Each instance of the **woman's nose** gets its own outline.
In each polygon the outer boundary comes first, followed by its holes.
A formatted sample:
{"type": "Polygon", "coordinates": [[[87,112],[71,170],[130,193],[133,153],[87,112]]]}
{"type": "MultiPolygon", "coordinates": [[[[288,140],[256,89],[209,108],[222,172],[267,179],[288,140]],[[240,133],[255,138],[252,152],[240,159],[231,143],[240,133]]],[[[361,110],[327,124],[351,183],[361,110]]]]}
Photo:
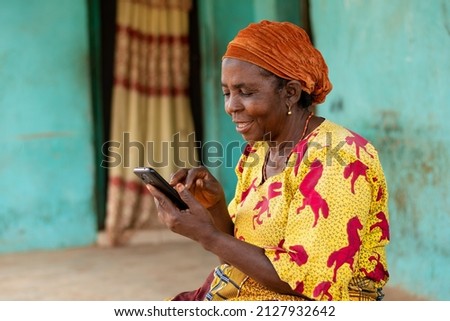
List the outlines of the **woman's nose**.
{"type": "Polygon", "coordinates": [[[229,95],[225,102],[225,109],[228,114],[233,114],[231,113],[236,112],[243,109],[244,108],[238,97],[233,95],[229,95]]]}

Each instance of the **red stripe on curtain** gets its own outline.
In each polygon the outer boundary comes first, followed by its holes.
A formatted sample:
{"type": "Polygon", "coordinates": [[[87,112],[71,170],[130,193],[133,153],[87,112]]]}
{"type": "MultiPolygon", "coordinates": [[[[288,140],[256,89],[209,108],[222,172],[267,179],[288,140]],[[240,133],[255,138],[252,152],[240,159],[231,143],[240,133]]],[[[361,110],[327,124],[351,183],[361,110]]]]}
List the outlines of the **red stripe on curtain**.
{"type": "Polygon", "coordinates": [[[191,0],[157,0],[126,0],[123,2],[128,2],[133,4],[144,5],[148,7],[157,8],[161,8],[168,9],[166,8],[174,9],[178,9],[186,11],[190,10],[192,6],[192,4],[191,0]]]}
{"type": "MultiPolygon", "coordinates": [[[[121,39],[127,39],[128,47],[124,47],[118,46],[116,54],[116,63],[126,66],[132,66],[137,63],[129,48],[140,48],[141,52],[137,53],[137,57],[145,57],[145,51],[152,55],[153,47],[157,50],[163,50],[160,48],[171,48],[156,54],[169,54],[173,62],[179,60],[180,55],[188,54],[189,50],[189,39],[188,35],[176,35],[147,33],[131,27],[117,24],[116,31],[121,39]],[[134,42],[136,45],[129,45],[134,42]]],[[[139,70],[137,74],[132,72],[123,73],[118,71],[114,77],[114,84],[128,90],[135,91],[148,96],[158,96],[175,97],[180,96],[189,97],[189,90],[187,80],[183,78],[183,73],[180,73],[181,78],[176,78],[170,81],[167,80],[167,75],[174,75],[173,69],[181,70],[188,67],[178,65],[170,66],[170,70],[151,70],[149,65],[134,66],[139,70]],[[149,79],[150,75],[155,75],[155,72],[165,76],[166,81],[156,81],[149,79]]]]}
{"type": "Polygon", "coordinates": [[[117,34],[121,33],[125,33],[131,39],[149,43],[168,44],[180,43],[184,45],[189,45],[189,37],[186,35],[174,36],[176,35],[163,35],[145,34],[142,32],[131,27],[127,26],[116,25],[116,30],[117,34]]]}
{"type": "Polygon", "coordinates": [[[126,181],[120,177],[115,176],[117,177],[110,177],[109,180],[109,184],[114,186],[141,193],[146,194],[144,193],[148,193],[148,191],[144,184],[140,182],[128,181],[126,181]]]}
{"type": "Polygon", "coordinates": [[[134,90],[142,94],[150,96],[188,96],[189,92],[188,88],[158,88],[145,85],[131,80],[127,78],[122,78],[114,77],[114,84],[125,88],[128,90],[134,90]]]}

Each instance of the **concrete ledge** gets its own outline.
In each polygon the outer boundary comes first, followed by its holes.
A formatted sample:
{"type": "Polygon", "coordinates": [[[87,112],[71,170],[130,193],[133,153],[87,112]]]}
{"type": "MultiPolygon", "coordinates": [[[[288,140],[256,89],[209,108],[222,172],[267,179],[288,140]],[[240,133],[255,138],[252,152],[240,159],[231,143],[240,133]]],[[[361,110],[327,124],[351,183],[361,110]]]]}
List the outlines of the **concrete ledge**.
{"type": "MultiPolygon", "coordinates": [[[[176,242],[189,242],[190,240],[184,237],[165,229],[153,229],[151,230],[138,230],[134,231],[126,236],[126,241],[119,245],[123,246],[142,245],[149,244],[160,244],[176,242]]],[[[107,234],[105,231],[99,231],[97,239],[97,245],[100,247],[113,247],[107,234]]]]}
{"type": "MultiPolygon", "coordinates": [[[[128,239],[126,243],[122,244],[121,247],[134,246],[156,245],[176,243],[193,243],[193,241],[187,238],[181,236],[166,229],[149,229],[147,230],[136,230],[127,236],[128,239]]],[[[410,292],[398,286],[388,286],[384,290],[385,296],[383,301],[425,301],[432,300],[429,298],[425,298],[410,292]]],[[[100,231],[98,235],[97,245],[104,248],[113,247],[110,243],[107,233],[104,231],[100,231]]]]}

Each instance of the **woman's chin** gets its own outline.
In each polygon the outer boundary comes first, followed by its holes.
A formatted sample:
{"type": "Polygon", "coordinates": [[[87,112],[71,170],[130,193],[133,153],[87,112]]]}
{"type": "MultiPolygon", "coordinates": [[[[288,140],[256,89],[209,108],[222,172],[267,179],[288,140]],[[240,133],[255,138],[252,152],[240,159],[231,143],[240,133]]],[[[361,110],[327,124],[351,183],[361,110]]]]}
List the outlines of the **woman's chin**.
{"type": "Polygon", "coordinates": [[[262,138],[258,136],[258,137],[254,135],[241,135],[244,140],[250,144],[252,144],[256,142],[264,140],[262,138]]]}

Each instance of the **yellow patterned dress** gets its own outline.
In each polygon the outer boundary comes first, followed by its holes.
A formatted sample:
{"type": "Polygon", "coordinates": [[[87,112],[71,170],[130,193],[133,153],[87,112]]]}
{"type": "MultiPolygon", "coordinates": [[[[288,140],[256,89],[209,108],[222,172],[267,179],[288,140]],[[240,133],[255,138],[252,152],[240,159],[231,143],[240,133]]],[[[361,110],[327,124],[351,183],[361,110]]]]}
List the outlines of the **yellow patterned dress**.
{"type": "MultiPolygon", "coordinates": [[[[383,298],[381,290],[389,278],[385,252],[385,247],[389,241],[388,209],[387,204],[388,196],[385,179],[375,148],[365,139],[353,132],[326,120],[303,140],[297,143],[290,156],[285,170],[263,182],[262,169],[268,145],[262,141],[247,147],[236,168],[238,180],[235,196],[229,205],[229,212],[235,224],[235,238],[262,247],[282,280],[288,283],[297,292],[314,300],[374,300],[383,298]]],[[[301,297],[282,295],[269,290],[230,266],[217,267],[211,291],[206,299],[253,300],[295,300],[301,297]],[[235,293],[226,297],[217,297],[215,289],[229,282],[234,283],[235,293]]]]}

